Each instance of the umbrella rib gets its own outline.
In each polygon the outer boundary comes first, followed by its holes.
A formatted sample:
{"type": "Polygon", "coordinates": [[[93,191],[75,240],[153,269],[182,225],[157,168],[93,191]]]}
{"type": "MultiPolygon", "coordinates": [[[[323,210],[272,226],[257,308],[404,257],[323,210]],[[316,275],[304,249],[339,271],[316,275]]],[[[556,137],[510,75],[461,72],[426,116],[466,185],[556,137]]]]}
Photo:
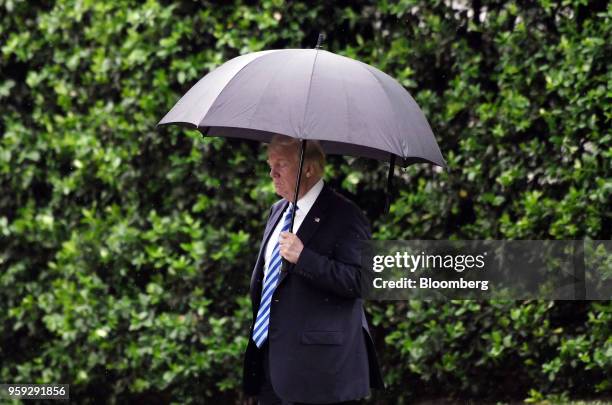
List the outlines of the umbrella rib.
{"type": "Polygon", "coordinates": [[[353,132],[352,134],[350,123],[351,125],[350,112],[350,105],[348,93],[345,80],[345,77],[342,77],[341,80],[342,87],[344,91],[346,107],[347,135],[352,139],[348,139],[352,142],[353,132]]]}
{"type": "MultiPolygon", "coordinates": [[[[369,74],[373,76],[375,80],[379,83],[381,89],[386,98],[391,110],[394,117],[396,115],[391,102],[390,98],[381,81],[368,67],[365,63],[358,61],[359,65],[363,67],[369,74]]],[[[398,125],[398,121],[394,119],[397,135],[397,139],[401,139],[401,133],[398,125]]],[[[404,154],[404,150],[401,144],[399,149],[402,150],[402,154],[404,154]]],[[[417,136],[417,142],[419,142],[419,146],[423,149],[421,144],[417,136]]],[[[401,158],[404,159],[407,157],[402,155],[401,158]]],[[[391,150],[394,148],[390,148],[391,150]]]]}
{"type": "MultiPolygon", "coordinates": [[[[261,105],[261,101],[264,96],[266,95],[267,91],[271,85],[272,83],[277,77],[276,75],[272,75],[272,76],[259,96],[259,98],[255,108],[249,119],[248,124],[251,129],[252,127],[253,117],[256,116],[259,109],[261,105]]],[[[276,71],[277,72],[281,71],[285,66],[286,68],[286,64],[281,64],[276,71]]],[[[295,59],[296,55],[291,58],[291,59],[295,59]]],[[[286,134],[284,135],[288,135],[290,134],[286,134]]]]}
{"type": "Polygon", "coordinates": [[[209,108],[204,115],[199,121],[196,128],[201,128],[202,122],[206,119],[207,115],[211,112],[212,108],[217,102],[217,101],[221,96],[227,89],[229,85],[238,75],[252,63],[266,56],[274,54],[280,50],[270,50],[266,51],[260,51],[261,55],[255,58],[248,62],[232,75],[232,76],[223,87],[219,93],[214,99],[209,108]]]}
{"type": "Polygon", "coordinates": [[[305,126],[305,122],[310,96],[312,84],[312,81],[317,58],[318,56],[319,50],[320,49],[316,48],[311,72],[306,100],[302,122],[302,127],[299,134],[301,140],[302,139],[307,139],[305,138],[301,138],[301,137],[305,135],[303,134],[305,126]]]}

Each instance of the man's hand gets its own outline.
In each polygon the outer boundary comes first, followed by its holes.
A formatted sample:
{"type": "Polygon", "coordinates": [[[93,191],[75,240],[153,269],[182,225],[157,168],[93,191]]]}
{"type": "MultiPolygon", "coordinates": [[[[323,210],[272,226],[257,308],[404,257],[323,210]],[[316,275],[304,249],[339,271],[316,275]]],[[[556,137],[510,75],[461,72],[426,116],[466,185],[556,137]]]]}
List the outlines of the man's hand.
{"type": "Polygon", "coordinates": [[[279,239],[280,255],[291,263],[296,264],[303,249],[303,244],[299,238],[295,234],[288,232],[281,232],[279,239]]]}

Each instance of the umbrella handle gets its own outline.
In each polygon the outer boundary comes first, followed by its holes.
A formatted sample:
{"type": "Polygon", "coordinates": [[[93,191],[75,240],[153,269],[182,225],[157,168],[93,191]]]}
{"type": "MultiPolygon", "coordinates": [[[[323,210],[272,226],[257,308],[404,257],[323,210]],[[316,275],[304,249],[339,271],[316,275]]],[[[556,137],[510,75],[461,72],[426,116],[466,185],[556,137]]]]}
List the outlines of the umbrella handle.
{"type": "MultiPolygon", "coordinates": [[[[296,211],[297,211],[297,202],[298,198],[301,179],[304,160],[304,156],[306,147],[307,140],[305,139],[301,141],[300,158],[297,178],[294,195],[293,202],[295,207],[292,211],[291,216],[290,227],[290,231],[293,232],[293,229],[296,211]]],[[[287,260],[283,258],[282,261],[281,272],[287,272],[289,268],[290,264],[287,260]]]]}
{"type": "Polygon", "coordinates": [[[390,164],[387,181],[387,191],[386,196],[385,213],[389,213],[391,199],[393,191],[393,181],[392,183],[394,172],[395,163],[396,155],[391,153],[390,158],[390,164]]]}

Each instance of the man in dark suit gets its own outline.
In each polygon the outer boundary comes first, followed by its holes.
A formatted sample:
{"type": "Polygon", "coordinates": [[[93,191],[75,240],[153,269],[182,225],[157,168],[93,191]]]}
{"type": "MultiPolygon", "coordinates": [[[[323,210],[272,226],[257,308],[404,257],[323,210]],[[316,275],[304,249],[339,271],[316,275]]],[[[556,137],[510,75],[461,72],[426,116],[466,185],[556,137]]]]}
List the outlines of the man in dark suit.
{"type": "Polygon", "coordinates": [[[367,397],[371,388],[384,388],[373,343],[364,313],[360,287],[361,241],[371,238],[368,221],[358,207],[323,183],[322,177],[325,163],[325,155],[317,142],[310,140],[307,144],[293,232],[289,232],[289,219],[299,162],[299,140],[279,135],[273,138],[268,148],[268,164],[276,192],[283,198],[272,206],[251,279],[250,290],[253,307],[253,318],[244,362],[243,389],[248,396],[257,396],[259,404],[328,403],[342,403],[367,397]],[[287,271],[282,267],[281,257],[291,263],[287,271]]]}

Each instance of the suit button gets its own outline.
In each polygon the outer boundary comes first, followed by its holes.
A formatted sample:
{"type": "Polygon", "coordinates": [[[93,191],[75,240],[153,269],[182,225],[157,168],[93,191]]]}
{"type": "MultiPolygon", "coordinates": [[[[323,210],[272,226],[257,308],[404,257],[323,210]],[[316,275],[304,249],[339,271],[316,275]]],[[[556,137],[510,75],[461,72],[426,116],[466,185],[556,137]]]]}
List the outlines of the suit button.
{"type": "Polygon", "coordinates": [[[274,302],[279,302],[279,299],[274,299],[274,302]]]}

